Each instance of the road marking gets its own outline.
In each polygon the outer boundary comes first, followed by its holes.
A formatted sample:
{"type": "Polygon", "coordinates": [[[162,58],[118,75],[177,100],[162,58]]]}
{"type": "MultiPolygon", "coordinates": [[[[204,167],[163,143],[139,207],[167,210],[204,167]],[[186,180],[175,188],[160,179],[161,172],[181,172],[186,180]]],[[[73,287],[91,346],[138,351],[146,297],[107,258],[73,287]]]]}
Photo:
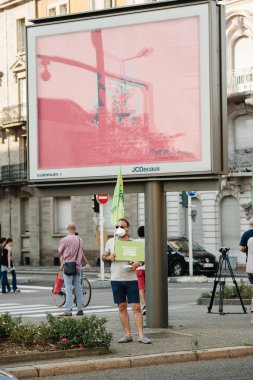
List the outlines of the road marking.
{"type": "MultiPolygon", "coordinates": [[[[60,308],[54,305],[36,304],[32,305],[16,304],[5,304],[0,306],[0,314],[8,313],[13,316],[21,315],[22,316],[34,318],[41,317],[45,317],[49,313],[56,316],[65,311],[64,307],[60,308]]],[[[97,304],[93,306],[89,306],[84,309],[84,315],[95,314],[99,314],[118,313],[118,307],[105,305],[98,306],[97,304]]],[[[197,304],[195,303],[187,303],[189,304],[173,305],[169,306],[169,310],[187,308],[197,304]]],[[[129,306],[127,311],[132,312],[132,310],[129,306]]],[[[74,316],[76,312],[76,308],[75,307],[73,312],[74,316]]]]}

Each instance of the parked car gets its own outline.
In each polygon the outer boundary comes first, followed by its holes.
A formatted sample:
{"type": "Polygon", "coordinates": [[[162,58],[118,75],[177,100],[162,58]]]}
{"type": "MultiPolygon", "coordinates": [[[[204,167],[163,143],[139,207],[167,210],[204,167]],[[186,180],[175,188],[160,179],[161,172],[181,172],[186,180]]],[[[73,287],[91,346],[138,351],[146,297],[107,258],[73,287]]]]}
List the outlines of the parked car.
{"type": "MultiPolygon", "coordinates": [[[[183,276],[184,274],[189,273],[189,248],[188,239],[184,237],[169,237],[167,243],[168,267],[168,276],[183,276]]],[[[215,255],[208,252],[199,244],[193,241],[193,270],[194,274],[201,274],[211,276],[215,274],[218,268],[218,262],[216,259],[215,255]]]]}
{"type": "Polygon", "coordinates": [[[12,380],[10,379],[15,380],[19,380],[13,375],[0,370],[0,380],[9,380],[7,379],[12,380]]]}

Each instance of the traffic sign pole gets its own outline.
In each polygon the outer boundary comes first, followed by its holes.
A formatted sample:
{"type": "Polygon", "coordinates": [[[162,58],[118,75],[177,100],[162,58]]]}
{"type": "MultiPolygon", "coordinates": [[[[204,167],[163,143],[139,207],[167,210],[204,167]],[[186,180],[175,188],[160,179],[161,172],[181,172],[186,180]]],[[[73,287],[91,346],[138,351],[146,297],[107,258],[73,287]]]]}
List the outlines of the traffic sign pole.
{"type": "Polygon", "coordinates": [[[100,204],[100,276],[101,280],[104,280],[104,262],[102,258],[104,249],[104,218],[103,213],[104,215],[103,208],[104,208],[103,204],[100,204]]]}
{"type": "Polygon", "coordinates": [[[101,280],[104,280],[104,263],[102,258],[104,251],[104,209],[103,211],[104,205],[108,202],[109,198],[109,195],[107,194],[98,194],[97,197],[97,201],[99,202],[100,206],[100,276],[101,280]]]}
{"type": "Polygon", "coordinates": [[[192,240],[192,218],[191,214],[192,206],[192,197],[188,195],[188,233],[189,251],[189,275],[192,276],[193,276],[193,257],[192,240]]]}
{"type": "Polygon", "coordinates": [[[189,275],[192,276],[193,276],[193,257],[192,238],[192,234],[193,236],[192,229],[192,198],[196,196],[196,191],[187,191],[188,199],[188,233],[189,255],[189,275]]]}

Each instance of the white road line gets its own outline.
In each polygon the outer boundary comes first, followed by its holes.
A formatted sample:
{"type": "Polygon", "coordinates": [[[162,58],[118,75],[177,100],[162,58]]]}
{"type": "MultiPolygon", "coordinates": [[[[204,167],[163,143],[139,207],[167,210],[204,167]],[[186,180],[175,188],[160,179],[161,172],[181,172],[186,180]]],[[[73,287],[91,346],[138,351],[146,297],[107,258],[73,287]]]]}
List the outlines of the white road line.
{"type": "Polygon", "coordinates": [[[24,285],[20,285],[19,288],[22,289],[26,289],[41,290],[52,290],[53,286],[53,285],[49,287],[45,286],[38,286],[24,285]]]}

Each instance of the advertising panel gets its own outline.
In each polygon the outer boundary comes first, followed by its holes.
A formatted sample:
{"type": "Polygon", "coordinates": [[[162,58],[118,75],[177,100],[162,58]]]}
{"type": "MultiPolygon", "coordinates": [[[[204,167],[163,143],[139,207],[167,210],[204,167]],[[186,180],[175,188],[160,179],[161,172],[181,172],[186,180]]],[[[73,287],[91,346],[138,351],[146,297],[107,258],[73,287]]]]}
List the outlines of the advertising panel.
{"type": "Polygon", "coordinates": [[[107,17],[91,18],[32,26],[27,27],[28,61],[29,126],[29,175],[31,181],[65,180],[70,179],[107,178],[117,175],[119,164],[125,177],[144,177],[191,173],[212,173],[212,160],[210,78],[209,5],[205,3],[177,8],[151,9],[145,12],[118,14],[107,17]]]}

